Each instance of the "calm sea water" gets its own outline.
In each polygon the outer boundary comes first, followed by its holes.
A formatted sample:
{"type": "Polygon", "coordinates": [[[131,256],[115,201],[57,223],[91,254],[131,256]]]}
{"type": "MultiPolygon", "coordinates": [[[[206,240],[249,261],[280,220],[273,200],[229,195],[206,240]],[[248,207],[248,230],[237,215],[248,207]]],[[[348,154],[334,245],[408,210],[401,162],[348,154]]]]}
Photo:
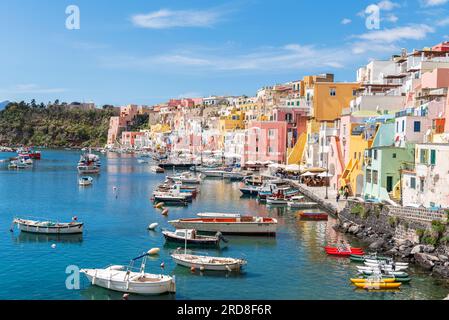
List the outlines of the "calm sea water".
{"type": "MultiPolygon", "coordinates": [[[[102,158],[102,173],[95,179],[93,187],[79,188],[76,166],[80,153],[67,151],[43,151],[43,160],[36,161],[33,169],[22,171],[9,171],[5,163],[0,164],[0,299],[121,299],[122,294],[91,286],[82,275],[81,290],[67,290],[65,283],[67,266],[74,265],[84,268],[104,267],[111,264],[127,264],[129,260],[154,247],[162,248],[160,257],[148,261],[147,272],[161,273],[160,262],[165,262],[165,273],[177,275],[177,294],[146,299],[370,299],[442,299],[448,295],[449,286],[417,270],[412,270],[414,280],[397,293],[375,293],[355,291],[348,279],[356,274],[356,267],[346,259],[333,258],[325,255],[322,248],[326,243],[344,239],[331,228],[335,221],[323,222],[303,222],[298,220],[293,212],[281,209],[270,209],[253,199],[241,198],[237,183],[231,183],[218,180],[208,180],[202,185],[199,197],[187,208],[170,208],[169,218],[163,217],[150,201],[150,195],[155,187],[165,177],[151,173],[147,164],[139,164],[135,157],[110,154],[102,158]],[[275,217],[280,221],[279,231],[276,238],[242,237],[227,237],[230,243],[221,250],[200,250],[211,255],[241,257],[249,261],[246,271],[239,275],[200,273],[193,274],[186,268],[176,266],[171,260],[169,254],[173,248],[165,245],[160,228],[172,229],[167,220],[194,216],[200,212],[237,212],[275,217]],[[75,215],[86,224],[84,236],[57,238],[9,231],[14,216],[32,216],[68,222],[75,215]],[[147,226],[154,222],[159,223],[160,227],[157,232],[147,231],[147,226]],[[117,199],[113,189],[114,185],[119,188],[117,199]]],[[[14,156],[0,153],[0,159],[14,156]]]]}

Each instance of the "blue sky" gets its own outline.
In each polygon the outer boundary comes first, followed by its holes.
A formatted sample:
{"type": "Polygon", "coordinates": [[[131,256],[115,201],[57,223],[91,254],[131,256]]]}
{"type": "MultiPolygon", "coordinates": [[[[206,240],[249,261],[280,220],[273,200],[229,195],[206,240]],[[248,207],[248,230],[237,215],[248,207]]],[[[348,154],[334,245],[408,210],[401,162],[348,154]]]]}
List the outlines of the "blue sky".
{"type": "Polygon", "coordinates": [[[259,87],[298,79],[305,75],[326,72],[334,72],[338,81],[354,81],[356,69],[371,59],[386,59],[403,48],[413,49],[433,45],[449,38],[449,0],[419,0],[375,1],[353,0],[338,1],[266,0],[206,1],[182,0],[135,0],[131,1],[81,0],[2,0],[0,4],[0,38],[3,46],[0,52],[0,100],[36,100],[45,102],[57,99],[64,101],[93,101],[100,105],[108,103],[116,105],[132,103],[151,104],[162,102],[172,97],[194,96],[254,94],[259,87]],[[378,4],[381,9],[380,30],[368,30],[365,25],[366,15],[364,11],[370,4],[378,4]],[[78,5],[81,13],[81,30],[68,30],[65,26],[67,5],[78,5]]]}

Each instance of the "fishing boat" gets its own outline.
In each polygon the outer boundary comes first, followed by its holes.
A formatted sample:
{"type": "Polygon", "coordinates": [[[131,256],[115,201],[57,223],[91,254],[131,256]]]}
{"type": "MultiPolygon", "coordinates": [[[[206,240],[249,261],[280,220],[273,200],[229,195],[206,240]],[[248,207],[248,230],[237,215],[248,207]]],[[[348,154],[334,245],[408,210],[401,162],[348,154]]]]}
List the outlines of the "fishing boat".
{"type": "Polygon", "coordinates": [[[200,232],[209,232],[213,233],[220,232],[224,234],[234,234],[257,235],[264,235],[275,236],[278,222],[275,218],[270,218],[247,216],[241,216],[243,217],[231,218],[200,218],[182,219],[170,221],[168,222],[178,229],[194,229],[200,232]]]}
{"type": "Polygon", "coordinates": [[[290,199],[290,201],[288,201],[287,206],[291,209],[309,209],[317,207],[319,205],[315,202],[308,202],[304,196],[295,196],[290,199]]]}
{"type": "Polygon", "coordinates": [[[83,225],[85,224],[75,221],[67,223],[63,223],[48,221],[40,221],[23,219],[19,218],[15,218],[13,221],[13,226],[16,225],[20,231],[31,233],[46,234],[79,234],[83,232],[83,225]]]}
{"type": "Polygon", "coordinates": [[[325,212],[308,211],[305,211],[298,213],[298,215],[301,219],[306,220],[310,220],[327,221],[328,219],[328,214],[324,213],[325,212]]]}
{"type": "Polygon", "coordinates": [[[186,206],[188,205],[188,201],[186,197],[181,195],[177,196],[172,195],[168,193],[162,192],[156,192],[153,194],[154,202],[157,203],[161,203],[161,202],[169,204],[174,204],[186,206]]]}
{"type": "Polygon", "coordinates": [[[126,293],[145,295],[157,295],[176,292],[176,283],[175,278],[167,275],[145,273],[145,269],[148,253],[140,257],[135,258],[128,267],[122,266],[111,266],[101,269],[81,269],[80,272],[85,275],[92,285],[102,287],[111,290],[126,293]],[[139,270],[134,269],[133,263],[141,258],[142,260],[141,266],[139,270]]]}
{"type": "Polygon", "coordinates": [[[201,178],[201,174],[197,176],[189,172],[184,172],[179,175],[178,175],[167,177],[168,179],[176,182],[180,182],[184,184],[201,184],[202,180],[201,178]]]}
{"type": "Polygon", "coordinates": [[[240,271],[247,263],[247,261],[242,259],[215,257],[213,257],[196,255],[183,253],[178,253],[176,252],[171,255],[176,264],[186,267],[190,268],[194,268],[202,270],[213,271],[240,271]]]}
{"type": "Polygon", "coordinates": [[[162,168],[158,166],[151,166],[150,169],[151,172],[156,173],[165,173],[165,170],[162,168]]]}
{"type": "Polygon", "coordinates": [[[39,151],[35,151],[30,148],[22,148],[18,150],[18,153],[19,157],[28,157],[31,159],[36,160],[40,160],[41,158],[41,152],[39,151]]]}
{"type": "Polygon", "coordinates": [[[80,186],[89,186],[93,184],[93,178],[91,177],[81,177],[78,182],[80,186]]]}
{"type": "Polygon", "coordinates": [[[180,229],[173,232],[165,230],[162,232],[167,242],[171,242],[178,243],[183,243],[187,242],[188,245],[199,246],[206,246],[219,247],[222,240],[226,242],[226,240],[222,237],[221,233],[218,233],[214,236],[205,236],[197,234],[196,230],[191,229],[185,230],[187,229],[180,229]]]}
{"type": "Polygon", "coordinates": [[[241,186],[240,190],[243,195],[257,196],[258,195],[261,188],[260,186],[246,185],[242,187],[241,186]]]}
{"type": "Polygon", "coordinates": [[[79,173],[80,174],[84,175],[85,174],[99,174],[100,172],[100,167],[99,167],[95,165],[78,165],[77,169],[79,173]]]}

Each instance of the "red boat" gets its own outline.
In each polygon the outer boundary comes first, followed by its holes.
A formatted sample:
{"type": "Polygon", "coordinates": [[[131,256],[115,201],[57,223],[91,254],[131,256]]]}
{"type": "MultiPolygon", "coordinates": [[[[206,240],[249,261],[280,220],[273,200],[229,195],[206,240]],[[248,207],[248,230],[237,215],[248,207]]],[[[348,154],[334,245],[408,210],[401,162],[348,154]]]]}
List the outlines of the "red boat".
{"type": "Polygon", "coordinates": [[[365,252],[360,248],[351,248],[348,250],[342,250],[338,248],[334,247],[325,247],[325,250],[328,255],[331,255],[348,257],[352,255],[356,255],[360,256],[365,255],[365,252]]]}
{"type": "Polygon", "coordinates": [[[25,149],[24,151],[19,153],[19,156],[22,157],[28,157],[35,160],[41,160],[41,152],[39,151],[33,151],[30,149],[25,149]]]}
{"type": "Polygon", "coordinates": [[[321,220],[327,221],[328,219],[328,215],[324,213],[314,212],[301,212],[297,215],[302,219],[307,220],[318,220],[323,221],[321,220]]]}

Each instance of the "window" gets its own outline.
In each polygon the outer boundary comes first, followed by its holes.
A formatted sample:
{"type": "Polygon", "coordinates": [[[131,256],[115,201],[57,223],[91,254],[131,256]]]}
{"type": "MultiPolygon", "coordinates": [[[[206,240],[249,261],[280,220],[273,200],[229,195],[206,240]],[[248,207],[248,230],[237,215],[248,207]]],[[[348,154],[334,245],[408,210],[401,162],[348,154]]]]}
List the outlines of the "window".
{"type": "Polygon", "coordinates": [[[287,113],[285,116],[285,121],[290,122],[292,122],[293,118],[292,114],[291,113],[287,113]]]}
{"type": "Polygon", "coordinates": [[[378,150],[374,150],[374,160],[377,160],[378,152],[378,150]]]}
{"type": "Polygon", "coordinates": [[[425,183],[424,180],[425,182],[424,178],[421,178],[420,181],[420,192],[424,192],[424,187],[425,183]]]}
{"type": "Polygon", "coordinates": [[[271,154],[273,153],[273,149],[270,145],[270,147],[268,147],[268,153],[271,154]]]}
{"type": "Polygon", "coordinates": [[[414,132],[421,132],[421,122],[419,121],[415,121],[414,124],[414,132]]]}
{"type": "Polygon", "coordinates": [[[330,88],[330,96],[336,96],[336,88],[330,88]]]}
{"type": "Polygon", "coordinates": [[[367,170],[366,173],[366,181],[367,183],[371,183],[371,178],[372,174],[371,170],[367,170]]]}
{"type": "Polygon", "coordinates": [[[270,138],[274,138],[275,136],[275,130],[273,129],[269,129],[268,134],[268,135],[270,138]]]}
{"type": "Polygon", "coordinates": [[[405,120],[402,120],[402,128],[401,132],[404,132],[405,130],[405,120]]]}
{"type": "Polygon", "coordinates": [[[353,89],[352,94],[354,96],[358,95],[357,94],[357,90],[355,89],[353,89]]]}
{"type": "Polygon", "coordinates": [[[425,149],[421,149],[420,152],[420,164],[427,164],[428,160],[427,150],[425,149]]]}
{"type": "Polygon", "coordinates": [[[378,172],[377,170],[373,170],[373,182],[374,184],[378,184],[378,172]]]}
{"type": "Polygon", "coordinates": [[[430,159],[430,164],[432,165],[436,165],[436,150],[431,150],[430,159]]]}
{"type": "Polygon", "coordinates": [[[397,158],[397,154],[395,153],[394,152],[392,156],[394,160],[395,159],[397,158]]]}
{"type": "Polygon", "coordinates": [[[396,125],[396,132],[399,133],[399,123],[397,120],[396,125]]]}
{"type": "Polygon", "coordinates": [[[410,188],[412,189],[416,189],[416,179],[415,177],[411,177],[410,180],[410,188]]]}

